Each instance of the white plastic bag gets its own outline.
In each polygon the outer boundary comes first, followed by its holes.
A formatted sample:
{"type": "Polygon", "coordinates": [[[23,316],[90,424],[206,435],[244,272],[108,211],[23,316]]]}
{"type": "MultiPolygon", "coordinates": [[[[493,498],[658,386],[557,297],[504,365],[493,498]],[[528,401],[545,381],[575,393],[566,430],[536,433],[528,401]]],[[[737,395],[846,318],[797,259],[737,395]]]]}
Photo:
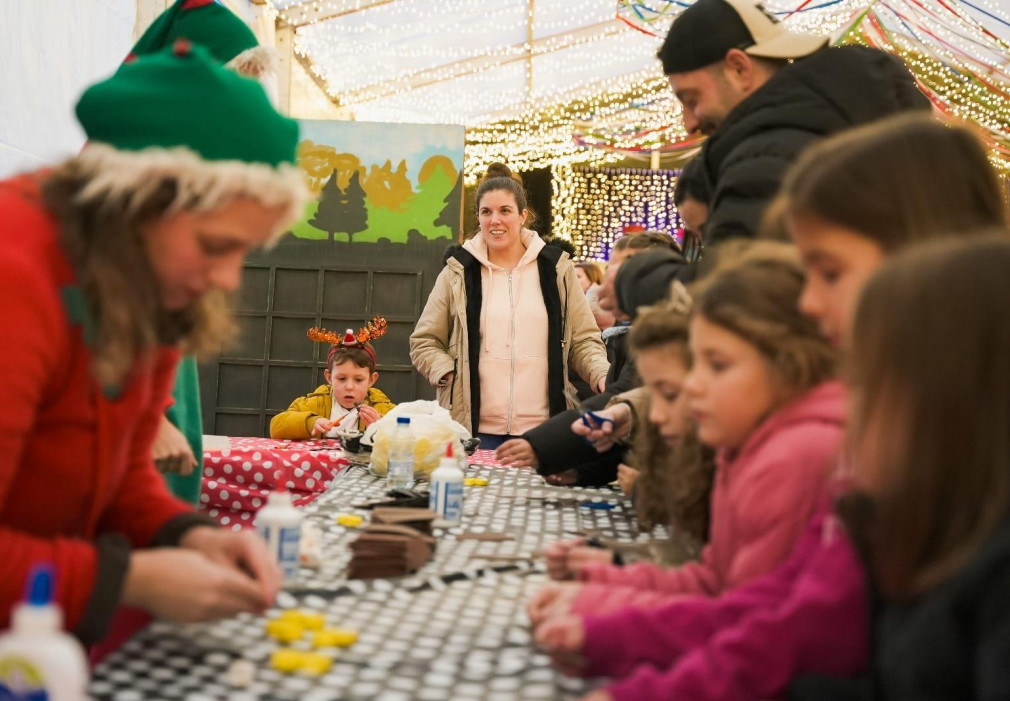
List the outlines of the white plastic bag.
{"type": "Polygon", "coordinates": [[[381,476],[386,474],[392,435],[396,427],[396,418],[407,415],[411,420],[411,429],[416,439],[414,453],[414,470],[416,475],[430,474],[438,465],[445,452],[447,443],[453,441],[455,455],[465,460],[461,441],[471,438],[469,431],[460,424],[454,421],[448,411],[433,401],[419,400],[398,405],[381,419],[367,427],[362,438],[362,444],[372,446],[371,461],[372,470],[381,476]]]}

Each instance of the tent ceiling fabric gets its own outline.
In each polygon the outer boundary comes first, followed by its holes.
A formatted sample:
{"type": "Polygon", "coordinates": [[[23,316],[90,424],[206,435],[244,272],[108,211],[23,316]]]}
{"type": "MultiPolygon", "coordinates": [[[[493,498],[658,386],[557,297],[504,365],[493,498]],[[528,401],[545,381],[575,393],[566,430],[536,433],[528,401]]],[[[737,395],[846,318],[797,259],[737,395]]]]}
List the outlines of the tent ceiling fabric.
{"type": "MultiPolygon", "coordinates": [[[[679,108],[654,56],[673,18],[694,0],[286,0],[267,0],[280,22],[295,27],[294,48],[336,102],[352,111],[359,120],[465,124],[467,128],[467,178],[470,182],[492,160],[503,160],[522,169],[574,163],[600,164],[659,151],[675,156],[698,149],[699,139],[684,135],[679,108]]],[[[993,136],[993,162],[1010,174],[1010,5],[1007,0],[763,0],[792,30],[831,35],[835,43],[860,43],[882,48],[903,58],[939,111],[980,124],[993,136]]]]}
{"type": "Polygon", "coordinates": [[[590,94],[613,88],[613,82],[635,73],[647,78],[662,75],[656,57],[657,38],[637,31],[618,19],[614,0],[447,0],[437,3],[427,0],[343,0],[323,1],[271,0],[280,20],[296,27],[295,48],[327,86],[331,98],[363,120],[479,124],[514,116],[577,94],[590,94]]]}

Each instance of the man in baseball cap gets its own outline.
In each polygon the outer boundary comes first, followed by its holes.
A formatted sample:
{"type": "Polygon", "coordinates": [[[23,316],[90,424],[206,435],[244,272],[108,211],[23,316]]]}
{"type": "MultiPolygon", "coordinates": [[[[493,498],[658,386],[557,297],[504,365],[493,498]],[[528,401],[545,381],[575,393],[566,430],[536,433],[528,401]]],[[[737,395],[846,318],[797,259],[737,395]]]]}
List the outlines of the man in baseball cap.
{"type": "Polygon", "coordinates": [[[763,210],[774,195],[787,167],[807,144],[831,133],[908,109],[928,109],[929,103],[917,88],[906,66],[898,59],[879,50],[856,46],[829,48],[830,37],[792,32],[757,0],[698,0],[675,19],[658,54],[675,95],[682,105],[686,131],[704,133],[709,137],[699,158],[711,188],[710,211],[705,233],[705,246],[736,236],[755,237],[763,210]]]}

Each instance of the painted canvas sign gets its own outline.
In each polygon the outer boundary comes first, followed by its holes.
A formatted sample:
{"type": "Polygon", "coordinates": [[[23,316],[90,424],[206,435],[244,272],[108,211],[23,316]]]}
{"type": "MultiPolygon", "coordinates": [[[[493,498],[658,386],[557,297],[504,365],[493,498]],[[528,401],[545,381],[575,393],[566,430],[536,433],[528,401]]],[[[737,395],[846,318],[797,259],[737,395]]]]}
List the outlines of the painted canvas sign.
{"type": "Polygon", "coordinates": [[[460,227],[464,130],[462,126],[398,124],[303,120],[298,159],[316,199],[306,210],[306,216],[290,230],[298,238],[356,243],[381,241],[404,242],[422,237],[428,239],[457,238],[460,227]]]}

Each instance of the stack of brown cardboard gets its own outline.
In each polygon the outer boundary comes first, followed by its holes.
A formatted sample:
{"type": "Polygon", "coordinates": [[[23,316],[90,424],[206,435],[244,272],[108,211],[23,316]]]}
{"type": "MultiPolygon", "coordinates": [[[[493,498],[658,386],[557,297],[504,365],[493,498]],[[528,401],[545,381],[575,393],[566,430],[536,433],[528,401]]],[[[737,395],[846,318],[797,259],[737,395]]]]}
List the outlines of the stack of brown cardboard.
{"type": "Polygon", "coordinates": [[[348,570],[348,577],[352,579],[364,579],[401,576],[414,572],[428,562],[434,552],[435,541],[431,534],[431,523],[437,515],[426,509],[378,508],[373,511],[372,522],[350,546],[352,557],[348,570]]]}

